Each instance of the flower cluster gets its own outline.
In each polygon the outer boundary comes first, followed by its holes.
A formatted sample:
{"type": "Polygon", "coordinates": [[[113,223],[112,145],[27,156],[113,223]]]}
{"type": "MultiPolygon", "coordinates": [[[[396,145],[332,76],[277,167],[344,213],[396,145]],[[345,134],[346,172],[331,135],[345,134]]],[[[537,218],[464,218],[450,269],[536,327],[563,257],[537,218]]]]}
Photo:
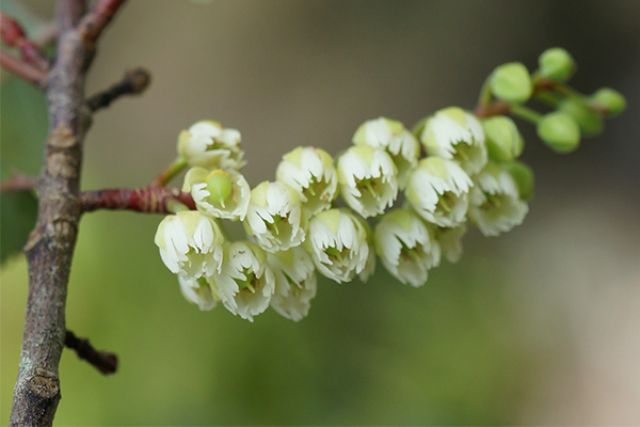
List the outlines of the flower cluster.
{"type": "Polygon", "coordinates": [[[221,303],[227,310],[250,321],[271,306],[278,314],[295,321],[305,318],[317,290],[317,272],[338,283],[369,279],[373,273],[378,259],[389,273],[402,283],[418,288],[426,283],[429,270],[440,265],[443,259],[456,263],[462,252],[461,240],[472,223],[484,236],[495,236],[513,229],[525,219],[533,186],[533,174],[527,165],[517,160],[524,148],[524,139],[507,113],[536,122],[541,139],[557,151],[566,152],[575,147],[573,131],[593,124],[583,117],[588,112],[591,120],[621,110],[616,93],[599,91],[592,99],[570,95],[564,100],[555,92],[535,89],[536,78],[550,87],[569,77],[573,66],[562,50],[552,49],[542,54],[539,69],[532,78],[522,64],[506,64],[496,69],[485,85],[478,110],[472,112],[453,106],[431,114],[409,131],[401,122],[383,117],[367,121],[356,129],[350,147],[336,158],[318,147],[298,147],[283,156],[277,168],[276,179],[250,187],[240,171],[245,164],[240,133],[212,121],[199,121],[179,135],[178,154],[183,163],[191,166],[184,178],[183,190],[191,194],[197,210],[178,210],[161,221],[155,240],[167,269],[176,274],[184,297],[206,311],[221,303]],[[552,95],[562,109],[543,116],[526,109],[522,103],[533,96],[552,95]],[[248,239],[229,242],[223,234],[219,221],[242,221],[248,239]],[[504,111],[490,113],[494,96],[504,111]]]}

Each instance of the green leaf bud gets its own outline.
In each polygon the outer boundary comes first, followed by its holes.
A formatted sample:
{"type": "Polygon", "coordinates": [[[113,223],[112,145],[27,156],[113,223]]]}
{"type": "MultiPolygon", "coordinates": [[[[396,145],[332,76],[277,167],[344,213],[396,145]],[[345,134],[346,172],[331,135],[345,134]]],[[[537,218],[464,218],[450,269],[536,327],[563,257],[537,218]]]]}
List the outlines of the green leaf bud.
{"type": "Polygon", "coordinates": [[[486,142],[489,154],[492,160],[500,162],[512,160],[518,157],[522,152],[524,145],[524,141],[515,123],[509,117],[503,116],[496,116],[483,121],[483,126],[486,138],[486,142]]]}
{"type": "Polygon", "coordinates": [[[567,81],[573,74],[576,67],[575,62],[569,53],[565,49],[556,47],[545,50],[539,57],[539,68],[538,73],[541,77],[562,82],[567,81]]]}
{"type": "Polygon", "coordinates": [[[206,188],[209,193],[209,201],[216,206],[224,206],[231,196],[233,191],[233,180],[229,173],[221,169],[217,169],[208,174],[206,181],[206,188]]]}
{"type": "Polygon", "coordinates": [[[607,111],[607,116],[612,117],[618,115],[626,109],[626,98],[620,93],[613,89],[604,87],[600,89],[594,94],[591,96],[590,101],[598,106],[605,108],[607,111]]]}
{"type": "Polygon", "coordinates": [[[506,101],[520,103],[528,100],[532,93],[532,82],[528,71],[523,64],[514,62],[501,65],[494,70],[491,77],[490,84],[492,93],[497,97],[506,101]]]}
{"type": "Polygon", "coordinates": [[[573,151],[578,147],[580,140],[580,131],[579,127],[573,118],[567,114],[562,112],[554,112],[544,116],[537,125],[537,134],[550,148],[559,153],[568,153],[573,151]]]}
{"type": "Polygon", "coordinates": [[[596,112],[588,106],[584,100],[576,97],[569,97],[561,102],[558,110],[569,115],[575,120],[579,127],[582,134],[586,136],[594,136],[602,132],[604,125],[602,117],[596,112]]]}
{"type": "Polygon", "coordinates": [[[531,168],[523,162],[517,161],[514,161],[503,164],[516,183],[519,195],[524,200],[529,200],[533,197],[534,183],[534,174],[531,168]]]}

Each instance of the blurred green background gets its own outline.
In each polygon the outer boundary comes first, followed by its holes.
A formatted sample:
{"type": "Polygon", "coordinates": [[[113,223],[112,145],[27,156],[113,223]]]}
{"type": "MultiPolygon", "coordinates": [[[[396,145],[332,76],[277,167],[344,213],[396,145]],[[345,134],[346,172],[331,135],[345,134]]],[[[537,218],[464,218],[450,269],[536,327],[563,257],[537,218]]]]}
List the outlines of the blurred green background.
{"type": "MultiPolygon", "coordinates": [[[[608,125],[603,135],[585,142],[577,153],[561,157],[544,148],[525,123],[527,142],[524,158],[537,172],[537,194],[524,225],[499,238],[484,239],[475,230],[467,237],[462,262],[432,270],[428,284],[419,290],[398,284],[380,268],[371,283],[339,285],[322,280],[309,317],[296,325],[269,311],[250,324],[221,309],[202,313],[182,299],[173,276],[163,267],[152,239],[160,217],[102,211],[83,218],[69,289],[67,327],[120,356],[119,373],[105,378],[66,350],[60,368],[63,396],[56,421],[58,425],[347,424],[405,425],[428,424],[640,424],[640,227],[639,223],[640,101],[640,1],[372,1],[284,0],[164,1],[131,0],[103,38],[87,84],[89,94],[114,82],[128,68],[141,65],[152,71],[153,83],[144,97],[122,100],[97,116],[86,142],[83,189],[144,185],[174,157],[177,132],[200,118],[214,118],[241,130],[249,164],[245,173],[251,185],[272,177],[281,154],[298,145],[318,145],[334,153],[348,145],[353,131],[362,121],[382,115],[397,118],[409,125],[438,108],[454,104],[471,108],[485,76],[499,63],[519,59],[532,68],[540,51],[555,44],[567,48],[579,62],[575,85],[588,93],[607,84],[626,94],[630,109],[608,125]]],[[[34,174],[39,170],[47,120],[44,99],[38,91],[3,73],[1,91],[1,165],[3,178],[14,169],[34,174]]],[[[17,372],[27,281],[25,258],[17,256],[1,267],[0,423],[8,421],[13,383],[17,372]]],[[[29,7],[32,25],[52,14],[50,2],[2,0],[2,7],[24,16],[29,7]]]]}

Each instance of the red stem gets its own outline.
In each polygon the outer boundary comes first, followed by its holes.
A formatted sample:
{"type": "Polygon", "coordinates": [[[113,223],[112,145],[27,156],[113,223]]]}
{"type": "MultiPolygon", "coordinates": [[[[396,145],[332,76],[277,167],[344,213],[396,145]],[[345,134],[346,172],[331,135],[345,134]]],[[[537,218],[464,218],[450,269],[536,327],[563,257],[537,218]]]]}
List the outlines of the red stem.
{"type": "Polygon", "coordinates": [[[29,64],[11,56],[8,53],[0,51],[0,66],[6,70],[27,81],[37,86],[41,87],[44,85],[46,78],[46,73],[36,68],[29,64]]]}
{"type": "Polygon", "coordinates": [[[83,212],[88,212],[100,209],[117,210],[127,210],[146,213],[171,213],[168,208],[169,202],[176,201],[185,205],[190,209],[195,209],[195,204],[190,194],[182,192],[177,189],[152,186],[134,189],[108,189],[82,192],[80,196],[83,212]]]}

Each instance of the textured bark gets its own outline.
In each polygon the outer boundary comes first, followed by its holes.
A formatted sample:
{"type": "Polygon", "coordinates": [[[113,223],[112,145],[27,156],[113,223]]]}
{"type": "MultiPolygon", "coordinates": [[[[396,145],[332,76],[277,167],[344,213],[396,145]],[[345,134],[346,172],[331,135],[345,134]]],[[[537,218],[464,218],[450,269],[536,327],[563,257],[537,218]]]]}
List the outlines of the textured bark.
{"type": "Polygon", "coordinates": [[[85,74],[93,56],[94,42],[117,8],[122,2],[99,0],[91,13],[80,20],[85,11],[85,0],[59,0],[57,22],[60,33],[56,60],[49,72],[46,84],[49,120],[49,130],[45,150],[44,164],[37,186],[39,209],[37,223],[25,248],[29,267],[29,289],[20,364],[15,390],[10,424],[16,426],[36,426],[51,425],[61,395],[58,368],[65,337],[65,306],[68,282],[81,212],[79,189],[83,139],[90,123],[90,115],[85,103],[84,90],[85,74]],[[95,16],[109,11],[108,18],[95,16]]]}

